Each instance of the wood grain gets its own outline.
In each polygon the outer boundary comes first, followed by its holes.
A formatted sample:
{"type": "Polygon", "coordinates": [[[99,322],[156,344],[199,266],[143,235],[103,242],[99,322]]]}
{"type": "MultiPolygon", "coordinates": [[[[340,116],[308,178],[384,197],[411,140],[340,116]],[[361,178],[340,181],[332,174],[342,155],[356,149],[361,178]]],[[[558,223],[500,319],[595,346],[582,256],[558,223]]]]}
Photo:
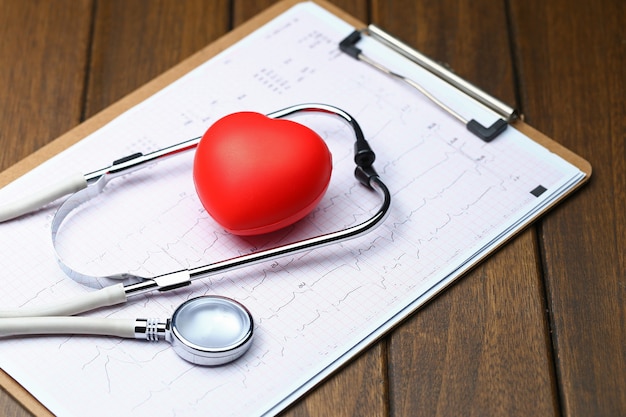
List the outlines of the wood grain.
{"type": "MultiPolygon", "coordinates": [[[[626,99],[626,28],[626,6],[622,1],[602,0],[591,2],[523,0],[488,1],[382,0],[337,0],[332,3],[365,22],[371,21],[435,59],[448,63],[456,72],[506,102],[520,107],[528,122],[590,160],[595,168],[591,183],[361,355],[283,413],[288,416],[518,415],[614,416],[626,414],[626,282],[624,278],[626,237],[626,99]]],[[[270,5],[275,0],[189,0],[182,2],[163,0],[58,0],[54,2],[0,0],[0,171],[8,167],[83,120],[100,111],[270,5]]],[[[0,415],[22,417],[31,413],[4,392],[0,390],[0,415]]]]}
{"type": "Polygon", "coordinates": [[[543,416],[556,415],[558,411],[554,396],[555,392],[547,327],[536,253],[533,247],[535,231],[529,230],[507,245],[487,262],[435,300],[392,334],[389,350],[389,372],[392,415],[431,416],[449,416],[463,409],[463,415],[503,415],[512,416],[539,415],[543,416]]]}
{"type": "Polygon", "coordinates": [[[94,27],[94,34],[89,71],[89,85],[85,105],[87,118],[134,90],[208,44],[229,30],[229,2],[224,0],[214,1],[189,1],[179,2],[164,0],[108,0],[97,3],[94,27]]]}
{"type": "Polygon", "coordinates": [[[372,23],[376,24],[431,58],[448,66],[455,72],[485,91],[512,106],[516,105],[515,100],[513,71],[508,40],[506,9],[502,3],[466,1],[457,1],[443,2],[436,0],[422,0],[416,1],[406,0],[390,2],[382,0],[373,0],[372,23]]]}
{"type": "Polygon", "coordinates": [[[626,284],[625,275],[626,221],[624,206],[626,195],[626,124],[625,120],[626,74],[626,8],[624,2],[614,1],[582,2],[549,1],[511,1],[513,31],[522,78],[521,93],[527,120],[541,130],[589,159],[594,169],[592,183],[544,219],[540,230],[541,246],[559,385],[559,399],[565,416],[618,416],[626,413],[626,284]]]}
{"type": "MultiPolygon", "coordinates": [[[[548,330],[544,312],[543,292],[533,230],[520,236],[502,250],[439,297],[391,335],[389,347],[389,378],[392,415],[456,415],[461,409],[463,415],[554,415],[558,411],[553,400],[554,388],[548,330]]],[[[515,104],[514,73],[507,33],[507,11],[503,4],[468,2],[453,4],[424,0],[417,2],[390,3],[382,2],[374,8],[373,19],[379,26],[399,29],[400,37],[434,59],[448,63],[458,74],[508,103],[515,104]]]]}
{"type": "MultiPolygon", "coordinates": [[[[234,26],[237,26],[279,1],[277,0],[233,0],[233,8],[232,21],[234,26]]],[[[328,2],[353,16],[363,22],[369,22],[369,5],[367,0],[337,0],[328,2]]]]}
{"type": "Polygon", "coordinates": [[[2,100],[0,115],[0,141],[2,148],[0,155],[0,170],[4,170],[14,163],[28,155],[79,122],[84,86],[84,81],[90,30],[91,2],[66,0],[53,3],[47,2],[0,0],[0,96],[2,100]]]}

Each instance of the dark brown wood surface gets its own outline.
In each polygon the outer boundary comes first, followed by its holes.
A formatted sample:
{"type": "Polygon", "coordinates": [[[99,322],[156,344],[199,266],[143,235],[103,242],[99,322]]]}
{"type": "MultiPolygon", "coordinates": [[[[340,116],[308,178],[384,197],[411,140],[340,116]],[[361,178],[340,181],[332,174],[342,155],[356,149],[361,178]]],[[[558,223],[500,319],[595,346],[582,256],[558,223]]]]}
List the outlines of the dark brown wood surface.
{"type": "MultiPolygon", "coordinates": [[[[527,122],[590,161],[595,170],[591,182],[345,367],[286,411],[286,416],[447,416],[451,415],[502,416],[626,416],[626,5],[622,0],[505,0],[498,2],[487,0],[337,0],[331,2],[363,21],[375,23],[438,61],[446,62],[460,75],[521,110],[527,122]]],[[[274,1],[140,0],[0,0],[0,171],[7,168],[266,8],[274,1]]],[[[0,390],[0,416],[22,416],[31,414],[6,392],[0,390]]]]}

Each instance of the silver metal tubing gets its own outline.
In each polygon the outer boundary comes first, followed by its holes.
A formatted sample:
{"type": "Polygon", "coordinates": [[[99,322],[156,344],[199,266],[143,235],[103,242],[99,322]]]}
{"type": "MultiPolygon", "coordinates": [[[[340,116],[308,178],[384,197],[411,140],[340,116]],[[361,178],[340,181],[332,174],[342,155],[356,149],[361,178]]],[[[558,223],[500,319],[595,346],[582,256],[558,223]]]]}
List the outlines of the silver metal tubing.
{"type": "Polygon", "coordinates": [[[284,256],[343,241],[360,236],[376,227],[386,218],[391,202],[390,192],[371,166],[375,157],[367,142],[359,125],[348,113],[334,106],[322,104],[299,104],[266,115],[271,118],[282,118],[300,112],[320,112],[337,116],[346,122],[353,128],[355,136],[355,160],[357,167],[355,174],[360,182],[379,193],[382,201],[376,213],[364,222],[352,227],[266,250],[225,260],[188,270],[178,271],[151,278],[145,278],[126,273],[100,277],[87,275],[73,269],[63,261],[56,248],[57,236],[66,217],[76,208],[101,192],[109,180],[124,173],[135,171],[157,160],[169,157],[193,149],[198,145],[200,138],[195,138],[146,155],[134,154],[114,162],[110,167],[88,174],[91,182],[88,187],[74,194],[63,203],[53,218],[51,230],[53,246],[59,265],[67,275],[84,285],[101,288],[121,282],[125,283],[124,290],[127,297],[154,291],[166,291],[187,286],[193,280],[284,256]]]}
{"type": "Polygon", "coordinates": [[[346,112],[334,106],[323,104],[316,103],[314,104],[307,103],[309,104],[303,104],[295,105],[276,111],[267,114],[267,117],[274,118],[282,118],[302,111],[315,112],[323,112],[338,116],[350,123],[354,123],[354,119],[346,112]]]}
{"type": "Polygon", "coordinates": [[[111,166],[94,171],[85,175],[85,178],[88,183],[92,183],[105,175],[111,179],[140,169],[159,160],[163,160],[179,154],[196,148],[201,138],[200,136],[192,139],[161,149],[145,155],[138,153],[120,159],[114,162],[111,166]]]}
{"type": "Polygon", "coordinates": [[[162,291],[179,288],[188,285],[191,281],[231,271],[286,256],[291,255],[341,242],[364,235],[374,229],[384,221],[388,214],[391,203],[391,195],[389,190],[379,177],[375,176],[370,179],[371,188],[377,191],[382,198],[382,202],[376,213],[362,223],[345,229],[317,236],[281,246],[217,262],[188,270],[173,273],[125,286],[125,291],[128,297],[140,295],[157,290],[162,291]]]}
{"type": "MultiPolygon", "coordinates": [[[[382,201],[376,213],[367,220],[357,225],[348,228],[277,247],[217,262],[185,271],[180,271],[140,282],[125,286],[127,296],[140,295],[154,290],[165,291],[188,285],[191,281],[253,265],[289,255],[294,254],[340,242],[360,236],[372,230],[383,222],[387,216],[391,202],[391,195],[387,187],[377,175],[371,175],[369,181],[368,186],[380,194],[382,201]]],[[[358,139],[363,139],[363,134],[357,122],[346,112],[333,106],[322,104],[303,104],[292,106],[266,115],[272,118],[282,118],[303,111],[322,112],[338,116],[352,126],[358,139]]]]}
{"type": "Polygon", "coordinates": [[[377,176],[371,180],[371,187],[379,192],[383,200],[377,212],[364,222],[352,227],[322,235],[274,248],[218,262],[189,270],[191,280],[198,279],[252,265],[282,257],[288,255],[300,253],[314,248],[318,248],[350,239],[358,237],[372,230],[377,226],[381,224],[388,215],[391,199],[390,192],[383,182],[377,176]]]}
{"type": "Polygon", "coordinates": [[[336,116],[348,123],[353,130],[355,135],[356,143],[358,144],[365,141],[364,135],[359,125],[353,117],[343,110],[331,105],[317,103],[313,104],[310,103],[304,104],[295,105],[267,114],[267,117],[274,118],[282,118],[301,112],[320,112],[322,113],[336,116]]]}
{"type": "Polygon", "coordinates": [[[123,287],[127,297],[143,294],[157,290],[160,291],[165,291],[185,287],[191,283],[190,271],[186,269],[169,273],[152,278],[143,278],[143,280],[135,283],[131,280],[125,281],[129,284],[123,287]]]}
{"type": "MultiPolygon", "coordinates": [[[[85,179],[90,185],[102,177],[106,175],[108,180],[136,171],[148,165],[196,148],[202,137],[197,137],[144,155],[140,153],[133,154],[115,161],[110,166],[85,174],[85,179]]],[[[272,118],[282,118],[292,114],[304,111],[309,111],[326,112],[330,114],[334,114],[342,118],[352,125],[354,124],[354,119],[346,112],[336,107],[323,104],[303,104],[291,106],[287,108],[267,114],[266,116],[272,118]]]]}

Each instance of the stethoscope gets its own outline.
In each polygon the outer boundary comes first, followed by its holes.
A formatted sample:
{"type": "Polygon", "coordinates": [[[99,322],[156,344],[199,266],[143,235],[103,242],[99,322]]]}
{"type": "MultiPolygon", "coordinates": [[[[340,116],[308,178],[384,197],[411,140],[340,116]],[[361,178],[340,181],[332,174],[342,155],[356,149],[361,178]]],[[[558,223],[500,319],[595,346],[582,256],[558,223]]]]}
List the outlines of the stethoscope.
{"type": "Polygon", "coordinates": [[[387,217],[391,200],[390,192],[373,167],[375,156],[355,119],[339,108],[323,104],[300,104],[265,115],[270,118],[283,118],[301,112],[319,112],[336,116],[351,126],[355,134],[354,153],[355,168],[354,175],[361,184],[377,192],[381,198],[381,204],[375,213],[365,221],[354,226],[287,244],[190,269],[181,270],[147,278],[126,273],[103,277],[93,277],[73,269],[61,259],[54,244],[61,225],[72,210],[99,194],[110,180],[140,169],[156,162],[196,148],[202,138],[193,139],[144,155],[139,153],[117,160],[110,166],[79,177],[73,177],[40,194],[0,207],[0,222],[23,215],[66,194],[73,193],[58,209],[51,223],[53,245],[60,267],[69,276],[80,283],[100,289],[60,303],[48,306],[0,312],[0,337],[9,336],[55,334],[75,334],[106,335],[155,341],[165,339],[171,343],[176,353],[187,361],[201,365],[220,365],[233,361],[245,353],[251,345],[254,332],[254,322],[251,313],[242,305],[233,299],[217,296],[204,296],[188,300],[176,309],[171,318],[164,321],[153,319],[121,320],[71,316],[97,309],[124,303],[130,298],[155,291],[164,292],[188,286],[194,280],[202,278],[355,238],[372,230],[387,217]]]}

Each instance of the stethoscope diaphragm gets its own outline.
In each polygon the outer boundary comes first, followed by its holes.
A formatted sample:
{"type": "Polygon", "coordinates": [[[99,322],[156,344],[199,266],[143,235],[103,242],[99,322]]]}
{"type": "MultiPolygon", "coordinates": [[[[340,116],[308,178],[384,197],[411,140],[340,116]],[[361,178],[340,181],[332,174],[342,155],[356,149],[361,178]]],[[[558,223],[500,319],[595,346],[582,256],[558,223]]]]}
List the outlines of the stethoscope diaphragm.
{"type": "Polygon", "coordinates": [[[192,363],[201,365],[212,366],[228,363],[242,356],[250,347],[253,336],[253,318],[249,311],[241,304],[229,298],[218,296],[204,296],[188,300],[177,308],[169,322],[169,330],[166,334],[166,338],[180,357],[192,363]]]}

